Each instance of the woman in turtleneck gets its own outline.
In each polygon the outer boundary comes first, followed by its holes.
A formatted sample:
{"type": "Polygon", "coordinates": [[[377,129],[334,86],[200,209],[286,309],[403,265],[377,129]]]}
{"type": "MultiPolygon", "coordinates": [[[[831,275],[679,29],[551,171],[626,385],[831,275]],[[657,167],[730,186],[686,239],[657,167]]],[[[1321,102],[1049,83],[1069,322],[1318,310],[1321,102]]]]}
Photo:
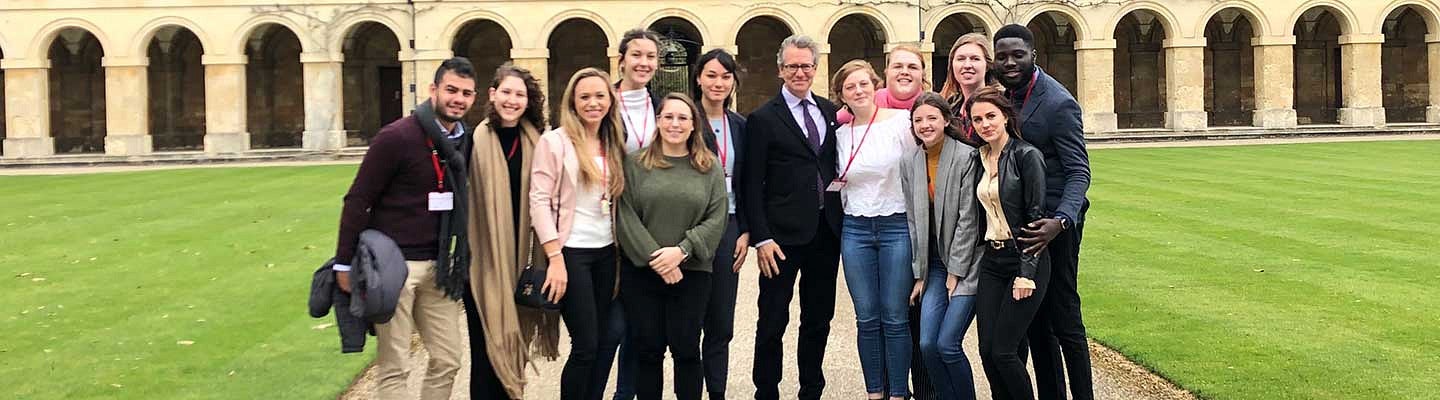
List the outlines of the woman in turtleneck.
{"type": "Polygon", "coordinates": [[[660,37],[655,32],[643,29],[632,29],[624,34],[619,42],[620,56],[618,67],[620,71],[621,80],[615,84],[620,98],[619,108],[625,126],[626,138],[625,146],[627,153],[644,148],[651,144],[656,130],[655,116],[658,112],[660,97],[646,87],[655,75],[658,67],[660,37]]]}

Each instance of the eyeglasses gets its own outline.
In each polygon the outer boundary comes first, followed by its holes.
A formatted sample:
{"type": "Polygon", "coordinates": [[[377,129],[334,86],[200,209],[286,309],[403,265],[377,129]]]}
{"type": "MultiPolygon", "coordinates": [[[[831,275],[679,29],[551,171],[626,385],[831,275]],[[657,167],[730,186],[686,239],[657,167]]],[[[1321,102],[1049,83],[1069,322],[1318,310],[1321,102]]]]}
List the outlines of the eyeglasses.
{"type": "Polygon", "coordinates": [[[813,72],[817,66],[814,64],[786,64],[781,67],[787,72],[794,72],[798,71],[809,72],[813,72]]]}
{"type": "Polygon", "coordinates": [[[659,116],[660,120],[665,123],[678,122],[685,123],[691,121],[691,117],[687,115],[679,114],[663,114],[659,116]]]}

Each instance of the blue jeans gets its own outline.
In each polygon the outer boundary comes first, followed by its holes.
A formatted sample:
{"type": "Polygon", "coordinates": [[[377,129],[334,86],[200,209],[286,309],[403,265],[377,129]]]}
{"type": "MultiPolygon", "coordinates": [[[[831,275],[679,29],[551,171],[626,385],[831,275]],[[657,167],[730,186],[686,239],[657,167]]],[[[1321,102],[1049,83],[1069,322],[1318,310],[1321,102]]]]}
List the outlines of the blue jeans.
{"type": "Polygon", "coordinates": [[[921,308],[920,346],[923,360],[933,382],[939,399],[944,400],[974,400],[976,396],[972,369],[962,347],[962,340],[973,318],[975,295],[948,296],[945,284],[948,274],[944,264],[940,259],[931,256],[921,308]]]}
{"type": "Polygon", "coordinates": [[[842,245],[841,252],[846,283],[852,297],[857,321],[859,356],[868,393],[882,393],[888,386],[889,396],[908,397],[908,374],[911,361],[911,342],[908,317],[908,299],[915,281],[911,267],[911,247],[905,213],[870,218],[845,215],[841,238],[842,245]]]}

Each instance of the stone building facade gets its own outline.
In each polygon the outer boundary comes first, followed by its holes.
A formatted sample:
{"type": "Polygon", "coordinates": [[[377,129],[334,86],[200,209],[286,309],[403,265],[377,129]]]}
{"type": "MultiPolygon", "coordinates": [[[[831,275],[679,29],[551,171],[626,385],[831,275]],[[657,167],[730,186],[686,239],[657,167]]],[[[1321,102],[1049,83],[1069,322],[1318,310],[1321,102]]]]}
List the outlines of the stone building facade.
{"type": "Polygon", "coordinates": [[[720,47],[737,54],[745,71],[736,107],[747,112],[779,90],[774,54],[781,39],[796,32],[821,40],[820,81],[848,59],[865,59],[880,65],[889,47],[916,43],[928,54],[934,82],[943,82],[946,53],[956,37],[968,32],[990,33],[1007,23],[1024,23],[1036,31],[1041,65],[1077,95],[1088,133],[1164,132],[1205,133],[1242,125],[1269,130],[1314,125],[1342,130],[1440,122],[1440,86],[1428,83],[1440,77],[1440,33],[1434,32],[1440,7],[1432,0],[989,0],[868,0],[792,1],[678,0],[655,1],[285,0],[6,0],[0,3],[1,159],[41,158],[72,154],[139,156],[177,151],[237,155],[285,148],[325,152],[365,144],[382,125],[405,114],[426,93],[429,74],[445,58],[465,55],[477,64],[484,84],[495,67],[510,60],[535,72],[553,99],[573,71],[588,66],[615,68],[620,33],[632,27],[649,27],[664,35],[662,70],[654,85],[683,89],[691,62],[703,51],[720,47]]]}

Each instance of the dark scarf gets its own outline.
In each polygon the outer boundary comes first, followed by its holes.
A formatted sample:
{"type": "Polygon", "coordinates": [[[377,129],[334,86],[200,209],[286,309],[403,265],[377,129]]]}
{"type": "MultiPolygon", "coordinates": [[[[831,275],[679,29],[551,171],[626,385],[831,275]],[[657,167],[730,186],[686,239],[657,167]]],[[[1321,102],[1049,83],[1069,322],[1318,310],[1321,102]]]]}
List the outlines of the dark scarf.
{"type": "Polygon", "coordinates": [[[471,135],[467,134],[455,140],[448,139],[438,123],[432,103],[428,100],[416,106],[414,116],[428,138],[434,143],[446,172],[444,180],[446,185],[454,193],[453,210],[440,212],[439,218],[438,249],[435,266],[436,284],[450,299],[459,300],[468,284],[470,252],[468,246],[466,223],[468,199],[467,164],[465,154],[460,150],[471,135]]]}

